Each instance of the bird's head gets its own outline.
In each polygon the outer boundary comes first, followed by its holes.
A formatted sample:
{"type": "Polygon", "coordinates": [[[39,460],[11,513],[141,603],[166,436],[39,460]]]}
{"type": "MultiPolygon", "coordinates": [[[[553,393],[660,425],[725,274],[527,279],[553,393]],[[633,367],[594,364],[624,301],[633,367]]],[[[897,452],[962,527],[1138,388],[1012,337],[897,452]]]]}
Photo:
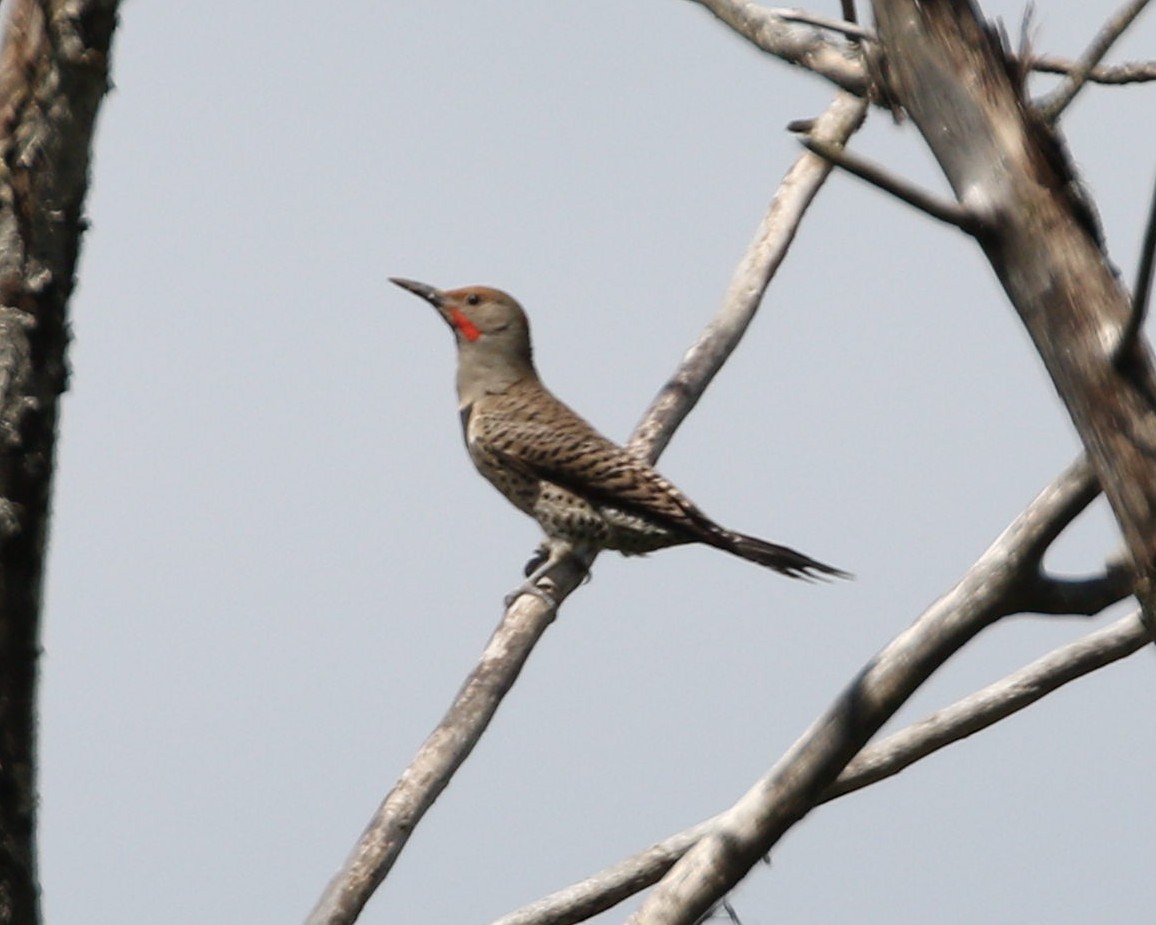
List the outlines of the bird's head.
{"type": "Polygon", "coordinates": [[[401,278],[390,278],[392,282],[431,303],[455,333],[459,347],[474,345],[491,350],[529,351],[529,326],[525,313],[516,300],[505,292],[484,286],[472,286],[451,290],[441,290],[425,284],[401,278]]]}
{"type": "Polygon", "coordinates": [[[391,278],[391,282],[421,297],[432,304],[454,332],[459,356],[458,373],[459,393],[473,396],[478,390],[489,392],[499,391],[510,383],[527,376],[537,376],[534,372],[528,319],[518,302],[505,292],[484,286],[472,286],[451,290],[443,290],[407,279],[391,278]]]}

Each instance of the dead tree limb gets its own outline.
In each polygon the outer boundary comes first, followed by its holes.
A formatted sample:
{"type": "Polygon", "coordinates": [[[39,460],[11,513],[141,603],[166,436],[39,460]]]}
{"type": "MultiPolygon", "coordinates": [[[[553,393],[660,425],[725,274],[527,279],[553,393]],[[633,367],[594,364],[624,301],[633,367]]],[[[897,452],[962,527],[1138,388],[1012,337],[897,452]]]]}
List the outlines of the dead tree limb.
{"type": "MultiPolygon", "coordinates": [[[[1156,81],[1156,61],[1142,61],[1115,65],[1100,65],[1091,69],[1086,76],[1087,82],[1109,85],[1118,85],[1156,81]]],[[[1032,55],[1028,62],[1030,69],[1037,72],[1069,75],[1081,67],[1078,62],[1052,55],[1032,55]]]]}
{"type": "Polygon", "coordinates": [[[1061,475],[1031,503],[955,585],[864,667],[830,706],[758,782],[719,818],[718,824],[669,871],[629,922],[633,925],[690,925],[748,873],[784,834],[820,802],[846,766],[880,728],[934,672],[981,631],[1016,610],[1025,586],[1034,584],[1044,553],[1050,544],[1098,493],[1091,467],[1082,459],[1061,475]]]}
{"type": "Polygon", "coordinates": [[[1156,381],[1148,348],[1140,339],[1134,343],[1125,375],[1117,371],[1113,353],[1131,314],[1130,297],[1102,250],[1095,220],[1082,195],[1061,139],[1024,98],[1021,72],[1009,62],[996,33],[979,20],[966,0],[881,0],[874,5],[892,91],[925,138],[961,204],[984,221],[977,238],[1028,331],[1090,457],[1124,537],[1137,575],[1137,597],[1151,627],[1156,613],[1156,381]]]}
{"type": "Polygon", "coordinates": [[[28,925],[39,921],[35,844],[36,798],[36,691],[42,581],[53,472],[58,400],[66,385],[67,305],[72,292],[84,222],[83,214],[95,117],[108,85],[109,50],[116,19],[117,0],[17,0],[12,4],[0,61],[0,923],[28,925]]]}
{"type": "MultiPolygon", "coordinates": [[[[500,919],[495,925],[569,925],[604,910],[669,874],[658,886],[631,923],[692,923],[771,849],[781,835],[818,804],[892,774],[929,753],[1019,710],[1065,683],[1135,651],[1150,635],[1127,620],[1061,649],[1004,680],[869,748],[859,750],[932,672],[984,628],[1026,606],[1036,607],[1044,557],[1051,544],[1099,493],[1090,466],[1082,459],[1056,478],[992,544],[958,582],[864,668],[839,697],[762,780],[730,810],[656,844],[620,864],[500,919]],[[858,769],[848,774],[853,755],[858,769]]],[[[1100,579],[1092,579],[1100,608],[1122,599],[1130,587],[1111,564],[1100,579]]]]}
{"type": "Polygon", "coordinates": [[[1149,0],[1130,0],[1104,25],[1056,91],[1038,105],[1041,113],[1047,122],[1054,122],[1074,99],[1087,83],[1093,71],[1112,46],[1148,4],[1149,0]]]}
{"type": "MultiPolygon", "coordinates": [[[[841,21],[799,10],[767,7],[748,0],[694,0],[735,32],[763,51],[787,63],[809,71],[856,95],[866,95],[870,82],[867,71],[856,48],[841,41],[832,41],[814,30],[825,30],[864,44],[877,42],[876,32],[845,19],[841,21]]],[[[1156,81],[1156,61],[1143,61],[1114,65],[1095,64],[1089,70],[1088,63],[1100,57],[1119,33],[1112,34],[1123,15],[1128,18],[1119,28],[1126,27],[1134,16],[1129,7],[1107,24],[1096,41],[1078,61],[1044,53],[1031,55],[1023,63],[1028,70],[1080,78],[1080,82],[1117,85],[1156,81]]]]}
{"type": "MultiPolygon", "coordinates": [[[[932,753],[987,728],[1034,703],[1071,682],[1136,652],[1150,641],[1150,635],[1135,612],[1086,637],[1060,647],[1010,675],[863,749],[819,800],[820,804],[831,801],[893,776],[932,753]]],[[[596,874],[503,916],[491,925],[575,925],[609,909],[658,881],[692,847],[726,820],[721,814],[666,838],[596,874]]]]}

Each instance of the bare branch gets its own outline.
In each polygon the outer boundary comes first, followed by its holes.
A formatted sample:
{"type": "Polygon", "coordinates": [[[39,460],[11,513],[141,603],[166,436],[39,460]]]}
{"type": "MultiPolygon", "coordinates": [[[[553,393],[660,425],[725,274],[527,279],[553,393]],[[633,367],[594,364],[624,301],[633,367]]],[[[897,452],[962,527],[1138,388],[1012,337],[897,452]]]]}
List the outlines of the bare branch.
{"type": "MultiPolygon", "coordinates": [[[[1075,680],[1137,652],[1151,639],[1137,612],[1085,638],[1059,648],[1005,678],[862,750],[817,802],[826,803],[897,774],[924,757],[991,726],[1075,680]]],[[[496,921],[491,925],[574,925],[614,906],[657,881],[689,849],[724,821],[722,814],[672,836],[586,880],[545,897],[496,921]]]]}
{"type": "Polygon", "coordinates": [[[844,149],[804,136],[799,141],[810,150],[839,167],[936,219],[955,226],[971,235],[980,232],[980,221],[955,202],[938,198],[879,166],[844,149]]]}
{"type": "Polygon", "coordinates": [[[806,24],[829,31],[834,31],[856,40],[874,40],[874,32],[850,20],[837,20],[800,10],[776,10],[772,11],[785,21],[806,24]]]}
{"type": "Polygon", "coordinates": [[[802,67],[824,77],[844,90],[861,97],[866,95],[869,82],[860,54],[854,46],[837,46],[827,41],[813,29],[792,24],[777,11],[759,6],[749,0],[694,0],[732,29],[762,50],[790,64],[802,67]]]}
{"type": "MultiPolygon", "coordinates": [[[[1100,65],[1087,72],[1085,79],[1089,82],[1110,85],[1119,85],[1156,80],[1156,61],[1147,61],[1110,66],[1100,65]]],[[[1028,61],[1028,69],[1039,72],[1069,75],[1075,73],[1080,67],[1080,63],[1054,55],[1033,55],[1028,61]]]]}
{"type": "Polygon", "coordinates": [[[1039,569],[1039,545],[1079,512],[1096,494],[1089,467],[1081,460],[1058,477],[995,541],[961,580],[863,668],[835,702],[743,797],[722,816],[717,829],[704,837],[670,870],[630,921],[634,925],[688,925],[735,885],[787,830],[812,809],[853,757],[919,686],[944,662],[984,628],[1005,615],[1023,580],[1032,578],[1039,569]]]}
{"type": "Polygon", "coordinates": [[[1156,189],[1154,189],[1150,203],[1148,220],[1141,248],[1140,258],[1137,270],[1137,278],[1133,288],[1131,313],[1118,341],[1113,359],[1117,368],[1123,371],[1136,356],[1137,346],[1147,312],[1152,283],[1154,259],[1156,252],[1156,189]]]}
{"type": "MultiPolygon", "coordinates": [[[[860,752],[817,802],[825,802],[894,774],[930,753],[967,736],[1025,707],[1068,682],[1115,661],[1142,647],[1147,636],[1132,617],[1059,649],[997,683],[860,752]]],[[[1090,468],[1080,460],[1054,481],[981,557],[953,592],[954,607],[967,606],[971,599],[969,587],[979,587],[987,574],[1007,581],[1007,600],[1026,597],[1013,573],[1034,586],[1039,562],[1049,542],[1087,506],[1097,493],[1090,468]]],[[[658,881],[693,845],[722,826],[729,817],[724,813],[668,838],[586,880],[566,888],[499,919],[492,925],[571,925],[603,912],[658,881]]],[[[1103,580],[1112,587],[1099,598],[1103,607],[1120,599],[1116,565],[1103,580]]],[[[920,617],[917,626],[955,618],[940,602],[920,617]]],[[[1006,601],[988,603],[986,620],[993,620],[1009,609],[1006,601]]]]}
{"type": "MultiPolygon", "coordinates": [[[[989,231],[980,240],[1034,338],[1090,454],[1138,569],[1138,596],[1148,620],[1156,610],[1156,473],[1154,413],[1137,392],[1106,371],[1103,332],[1113,330],[1127,314],[1123,292],[1100,250],[1095,225],[1071,189],[1077,184],[1060,141],[1032,118],[995,34],[976,19],[972,6],[945,0],[876,0],[876,16],[894,93],[919,127],[963,204],[984,216],[989,231]]],[[[883,720],[951,654],[1002,613],[1039,568],[1039,557],[1024,553],[1056,530],[1061,508],[1077,506],[1075,487],[1061,506],[1042,496],[1032,507],[1049,514],[1018,523],[946,597],[867,666],[834,705],[729,813],[719,831],[704,838],[671,870],[631,921],[636,925],[690,923],[742,876],[814,802],[883,720]],[[1019,532],[1024,541],[1017,560],[1004,558],[998,551],[1019,532]]],[[[1136,360],[1151,381],[1147,356],[1136,360]]]]}
{"type": "Polygon", "coordinates": [[[67,309],[73,288],[84,225],[83,214],[94,124],[108,84],[109,55],[118,5],[112,0],[15,0],[4,10],[9,14],[0,66],[0,615],[0,922],[32,925],[40,920],[36,874],[36,695],[41,595],[52,486],[59,395],[66,389],[67,309]]]}
{"type": "MultiPolygon", "coordinates": [[[[554,613],[541,599],[524,594],[509,608],[447,714],[420,748],[416,756],[382,803],[340,871],[331,880],[307,921],[311,923],[352,923],[379,884],[384,880],[415,828],[484,733],[506,693],[510,690],[536,643],[554,618],[554,613]]],[[[555,573],[560,598],[566,596],[580,581],[584,574],[579,564],[567,559],[555,573]]]]}
{"type": "MultiPolygon", "coordinates": [[[[647,410],[628,447],[652,460],[665,448],[678,425],[693,408],[711,380],[737,346],[755,314],[770,281],[786,254],[804,213],[830,172],[830,165],[821,158],[809,155],[799,158],[785,176],[730,283],[722,307],[684,356],[674,375],[665,384],[647,410]]],[[[839,94],[823,115],[813,122],[812,137],[840,146],[860,127],[866,112],[866,103],[849,94],[839,94]]]]}
{"type": "Polygon", "coordinates": [[[1040,112],[1047,121],[1054,122],[1074,99],[1086,83],[1091,72],[1117,40],[1148,4],[1148,0],[1129,0],[1105,25],[1094,39],[1069,75],[1068,79],[1045,101],[1039,105],[1040,112]]]}
{"type": "MultiPolygon", "coordinates": [[[[946,0],[876,0],[876,15],[894,93],[919,127],[964,205],[983,216],[990,231],[980,239],[1033,336],[1090,454],[1139,571],[1139,599],[1148,617],[1154,612],[1156,561],[1154,415],[1135,390],[1107,372],[1103,332],[1115,329],[1126,315],[1124,294],[1101,253],[1094,223],[1071,189],[1077,184],[1059,140],[1032,118],[995,34],[975,19],[971,6],[946,0]]],[[[1066,498],[1041,496],[1032,506],[1038,516],[1019,521],[961,582],[919,621],[884,650],[766,776],[728,812],[720,830],[704,838],[664,878],[631,921],[636,925],[690,923],[742,877],[811,806],[870,735],[948,656],[1003,613],[1039,569],[1039,557],[1030,553],[1061,527],[1065,508],[1075,509],[1087,490],[1087,472],[1067,483],[1066,498]]]]}
{"type": "Polygon", "coordinates": [[[632,856],[584,880],[542,898],[494,921],[491,925],[574,925],[609,909],[655,883],[696,843],[715,828],[723,817],[717,816],[667,838],[632,856]]]}
{"type": "Polygon", "coordinates": [[[911,0],[876,0],[879,39],[886,45],[891,87],[923,135],[963,205],[984,214],[993,232],[977,238],[1032,338],[1094,466],[1125,541],[1137,574],[1137,598],[1150,621],[1156,612],[1156,371],[1146,344],[1131,351],[1128,376],[1120,376],[1113,361],[1115,346],[1130,314],[1130,299],[1102,248],[1092,212],[1078,192],[1080,184],[1061,140],[1030,108],[993,32],[974,18],[970,6],[942,0],[927,0],[914,7],[911,0]]]}
{"type": "Polygon", "coordinates": [[[1067,579],[1041,574],[1022,591],[1018,600],[1016,612],[1043,614],[1058,616],[1092,616],[1133,594],[1134,577],[1131,565],[1120,559],[1110,564],[1105,574],[1097,577],[1080,579],[1067,579]]]}
{"type": "MultiPolygon", "coordinates": [[[[313,924],[351,922],[388,871],[415,825],[471,749],[553,614],[542,601],[524,596],[510,610],[487,650],[498,647],[506,622],[521,614],[520,640],[503,660],[494,659],[481,678],[476,670],[447,717],[386,801],[342,870],[333,880],[309,920],[313,924]],[[476,696],[475,711],[465,708],[467,695],[476,696]]],[[[918,624],[891,645],[797,748],[804,759],[801,781],[810,781],[808,792],[787,789],[780,795],[770,829],[760,823],[759,840],[781,823],[783,830],[809,808],[808,797],[817,794],[862,743],[856,740],[878,716],[880,723],[908,694],[905,684],[918,684],[943,658],[1003,612],[1014,582],[1028,572],[1010,566],[1007,560],[998,564],[1006,574],[985,574],[985,584],[958,590],[970,581],[967,576],[956,590],[962,598],[941,601],[942,625],[918,624]],[[906,669],[878,674],[879,665],[888,666],[893,648],[906,669]],[[856,698],[873,698],[864,712],[856,698]]],[[[685,357],[682,365],[654,402],[631,443],[633,450],[654,460],[742,334],[793,231],[793,223],[781,241],[770,217],[731,286],[724,309],[685,357]]],[[[751,3],[728,0],[696,0],[729,25],[772,54],[817,72],[855,93],[865,95],[868,84],[865,69],[855,49],[836,46],[751,3]]],[[[801,213],[830,168],[808,155],[814,166],[799,169],[797,202],[801,213]]],[[[559,576],[556,598],[560,603],[575,586],[583,571],[581,564],[567,559],[559,576]]],[[[847,101],[847,105],[848,135],[862,118],[864,103],[847,101]]],[[[1018,524],[1024,535],[1009,542],[1031,547],[1034,524],[1018,524]]],[[[733,810],[728,819],[744,826],[742,814],[733,810]]],[[[1070,484],[1059,489],[1070,504],[1070,484]]],[[[1038,569],[1038,560],[1031,560],[1032,574],[1038,569]]],[[[769,789],[780,786],[772,777],[769,789]]]]}
{"type": "MultiPolygon", "coordinates": [[[[513,602],[452,706],[380,806],[341,869],[334,875],[308,918],[307,925],[345,925],[354,921],[376,888],[383,882],[416,826],[475,746],[540,638],[554,618],[554,611],[541,599],[524,594],[513,602]]],[[[809,204],[830,172],[829,165],[808,153],[793,166],[773,200],[767,216],[733,280],[723,307],[684,358],[678,370],[659,394],[633,436],[630,448],[654,461],[746,331],[769,280],[782,259],[809,204]]],[[[815,131],[828,138],[845,140],[862,122],[867,104],[849,95],[840,95],[819,120],[815,131]]],[[[577,587],[594,557],[583,560],[568,556],[550,573],[555,585],[554,598],[559,604],[577,587]]]]}
{"type": "MultiPolygon", "coordinates": [[[[707,9],[735,32],[762,50],[788,63],[811,71],[859,97],[866,95],[870,80],[860,57],[855,56],[854,49],[834,44],[812,31],[789,28],[792,23],[840,33],[855,42],[873,42],[878,39],[873,31],[844,16],[844,20],[836,20],[801,10],[761,7],[747,0],[693,0],[707,9]]],[[[1033,55],[1024,64],[1029,70],[1066,75],[1083,82],[1117,85],[1156,80],[1156,62],[1137,62],[1112,66],[1098,65],[1094,60],[1088,68],[1089,54],[1096,49],[1095,44],[1079,62],[1048,54],[1033,55]]],[[[1107,28],[1100,38],[1106,38],[1107,28]]]]}
{"type": "Polygon", "coordinates": [[[848,764],[835,783],[819,800],[824,803],[897,774],[919,760],[950,744],[957,742],[1027,707],[1068,683],[1136,652],[1150,642],[1150,635],[1138,611],[1086,637],[1059,648],[1007,677],[945,708],[865,749],[848,764]]]}

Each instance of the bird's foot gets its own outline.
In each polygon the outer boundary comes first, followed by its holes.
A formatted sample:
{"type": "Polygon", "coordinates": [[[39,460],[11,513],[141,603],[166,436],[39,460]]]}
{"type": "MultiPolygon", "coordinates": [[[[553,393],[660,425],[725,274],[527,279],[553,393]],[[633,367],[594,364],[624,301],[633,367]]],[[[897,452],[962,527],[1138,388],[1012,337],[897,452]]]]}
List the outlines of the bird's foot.
{"type": "Polygon", "coordinates": [[[537,597],[545,603],[548,609],[556,611],[558,606],[555,600],[548,591],[541,587],[532,580],[528,580],[520,585],[505,597],[504,603],[507,608],[511,607],[517,599],[524,595],[529,595],[537,597]]]}
{"type": "Polygon", "coordinates": [[[549,572],[568,555],[576,550],[567,542],[559,540],[551,540],[541,544],[525,568],[526,581],[507,596],[504,602],[508,608],[520,595],[528,594],[538,597],[552,610],[557,611],[557,602],[551,593],[557,586],[553,578],[549,576],[549,572]],[[546,590],[538,584],[544,581],[552,591],[546,590]]]}
{"type": "Polygon", "coordinates": [[[523,575],[528,578],[545,563],[550,560],[550,548],[546,543],[542,543],[536,549],[531,559],[528,560],[523,569],[523,575]]]}

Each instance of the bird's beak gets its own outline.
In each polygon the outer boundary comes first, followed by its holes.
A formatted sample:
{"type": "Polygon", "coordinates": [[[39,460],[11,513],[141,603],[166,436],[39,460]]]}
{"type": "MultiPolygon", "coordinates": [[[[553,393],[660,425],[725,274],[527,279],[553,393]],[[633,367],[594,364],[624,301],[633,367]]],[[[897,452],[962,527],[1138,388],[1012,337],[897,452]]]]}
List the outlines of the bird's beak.
{"type": "Polygon", "coordinates": [[[441,309],[444,304],[444,293],[437,288],[418,282],[401,278],[390,278],[390,282],[415,294],[431,303],[436,308],[441,309]]]}

